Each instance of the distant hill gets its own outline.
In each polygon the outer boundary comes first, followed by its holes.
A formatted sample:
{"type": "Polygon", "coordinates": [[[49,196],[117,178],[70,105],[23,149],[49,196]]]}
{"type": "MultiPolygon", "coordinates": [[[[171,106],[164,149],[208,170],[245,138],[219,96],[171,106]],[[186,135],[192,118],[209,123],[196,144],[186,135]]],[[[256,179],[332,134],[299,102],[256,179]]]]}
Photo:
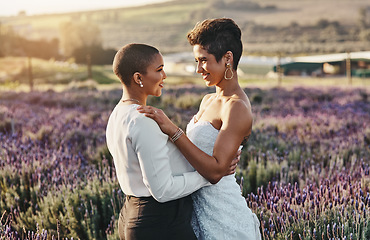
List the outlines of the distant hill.
{"type": "Polygon", "coordinates": [[[326,53],[369,50],[370,42],[370,3],[363,0],[260,0],[211,0],[207,1],[191,0],[178,0],[165,3],[161,3],[139,7],[131,7],[115,9],[48,15],[22,16],[12,17],[0,17],[1,25],[6,26],[11,25],[16,33],[32,39],[50,39],[59,37],[59,25],[64,22],[71,21],[86,21],[99,25],[104,48],[118,48],[126,43],[139,42],[156,45],[163,53],[192,51],[186,39],[186,34],[193,27],[195,23],[206,18],[227,17],[233,18],[242,29],[245,54],[256,54],[275,55],[279,52],[286,55],[316,53],[326,53]]]}

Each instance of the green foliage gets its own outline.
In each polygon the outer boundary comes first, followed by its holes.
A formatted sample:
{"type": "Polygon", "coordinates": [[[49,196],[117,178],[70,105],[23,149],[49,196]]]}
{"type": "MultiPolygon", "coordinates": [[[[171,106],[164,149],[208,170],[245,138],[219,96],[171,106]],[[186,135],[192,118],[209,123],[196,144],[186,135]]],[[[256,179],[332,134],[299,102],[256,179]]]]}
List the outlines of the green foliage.
{"type": "MultiPolygon", "coordinates": [[[[76,63],[83,64],[87,64],[89,60],[93,65],[111,65],[117,50],[113,49],[105,49],[104,50],[102,46],[88,46],[84,45],[82,46],[77,48],[72,52],[72,56],[76,59],[76,63]],[[87,59],[90,58],[90,60],[87,59]]],[[[95,75],[94,73],[94,77],[96,77],[95,75]]]]}
{"type": "MultiPolygon", "coordinates": [[[[368,49],[368,36],[367,31],[369,23],[365,5],[360,1],[343,1],[338,8],[332,8],[336,4],[334,0],[324,0],[317,4],[310,2],[299,4],[292,0],[284,1],[271,5],[269,1],[252,1],[230,0],[204,1],[188,0],[186,1],[173,1],[144,6],[72,13],[40,15],[32,16],[6,17],[0,21],[5,24],[0,25],[0,56],[9,56],[11,52],[19,51],[19,37],[11,29],[18,26],[23,37],[47,39],[60,36],[60,45],[66,56],[71,56],[73,51],[85,45],[90,46],[95,44],[116,49],[125,44],[138,41],[145,42],[156,46],[163,52],[189,51],[189,46],[186,40],[186,35],[196,22],[209,18],[228,17],[235,18],[242,30],[247,53],[275,55],[279,52],[290,54],[359,51],[368,49]],[[33,32],[22,31],[26,24],[32,25],[33,32]],[[322,12],[330,13],[330,19],[323,18],[322,12]],[[337,11],[342,14],[335,14],[329,11],[337,11]],[[251,12],[254,14],[244,14],[251,12]]],[[[45,47],[47,42],[43,41],[45,47]]]]}
{"type": "Polygon", "coordinates": [[[120,198],[120,196],[114,196],[114,189],[117,189],[117,185],[106,182],[102,182],[97,179],[93,179],[86,184],[87,185],[79,189],[75,189],[71,192],[71,188],[67,186],[56,193],[50,193],[42,199],[40,200],[39,209],[36,213],[38,217],[34,217],[34,220],[41,226],[46,229],[54,229],[53,235],[57,235],[56,228],[59,221],[60,227],[61,237],[67,237],[69,238],[77,236],[81,239],[105,239],[105,232],[104,230],[109,223],[112,216],[117,209],[112,210],[118,206],[113,206],[111,200],[114,198],[120,198]]]}
{"type": "Polygon", "coordinates": [[[28,138],[35,141],[35,140],[45,142],[50,142],[51,139],[50,138],[53,133],[53,129],[52,126],[46,126],[44,125],[40,127],[36,133],[31,132],[29,131],[25,132],[23,136],[24,138],[28,138]]]}
{"type": "MultiPolygon", "coordinates": [[[[367,89],[340,89],[299,88],[290,90],[282,88],[254,89],[248,87],[247,92],[251,99],[254,117],[252,134],[244,146],[236,177],[248,204],[260,220],[264,239],[340,239],[349,238],[364,240],[370,237],[369,204],[370,177],[368,164],[370,131],[366,124],[369,118],[367,89]]],[[[22,92],[1,92],[0,97],[0,120],[7,130],[0,132],[0,211],[3,215],[0,220],[0,239],[12,239],[5,234],[19,232],[19,239],[38,239],[66,238],[93,239],[118,239],[117,221],[124,197],[115,175],[113,160],[106,146],[104,132],[109,113],[121,97],[121,89],[104,90],[73,87],[63,92],[50,91],[26,93],[22,92]]],[[[148,104],[160,107],[180,126],[185,128],[186,123],[197,110],[201,97],[213,90],[195,87],[189,88],[168,88],[161,97],[148,98],[148,104]]]]}
{"type": "Polygon", "coordinates": [[[200,96],[196,94],[187,93],[187,94],[182,95],[177,98],[174,105],[175,105],[175,107],[186,110],[187,109],[196,108],[199,106],[202,99],[202,96],[200,96]]]}
{"type": "Polygon", "coordinates": [[[102,41],[99,26],[91,22],[74,22],[70,21],[68,22],[64,22],[60,24],[61,48],[63,49],[65,56],[69,57],[72,56],[73,52],[80,48],[85,47],[102,46],[102,41]]]}
{"type": "Polygon", "coordinates": [[[59,41],[56,37],[50,40],[45,40],[50,38],[50,37],[43,39],[29,39],[27,35],[25,36],[20,36],[14,31],[12,26],[6,25],[0,23],[0,57],[11,56],[27,56],[45,59],[58,58],[60,57],[59,50],[59,41]]]}
{"type": "Polygon", "coordinates": [[[14,121],[10,119],[7,118],[3,119],[0,118],[0,132],[5,133],[9,133],[13,131],[12,129],[14,128],[14,121]]]}
{"type": "Polygon", "coordinates": [[[3,172],[0,173],[1,187],[1,200],[0,208],[14,214],[15,220],[11,226],[19,232],[23,232],[23,229],[36,229],[38,225],[43,229],[48,229],[49,235],[59,236],[63,238],[98,239],[106,239],[106,234],[105,229],[111,224],[110,231],[112,235],[116,229],[116,220],[113,216],[117,217],[123,202],[123,195],[119,188],[118,183],[109,176],[104,168],[109,169],[107,162],[100,164],[101,170],[99,174],[88,179],[84,185],[75,186],[72,184],[66,184],[62,188],[51,191],[41,197],[39,196],[40,188],[29,181],[32,173],[26,173],[22,174],[22,178],[12,177],[3,172]],[[20,206],[13,211],[8,208],[12,206],[20,206]]]}

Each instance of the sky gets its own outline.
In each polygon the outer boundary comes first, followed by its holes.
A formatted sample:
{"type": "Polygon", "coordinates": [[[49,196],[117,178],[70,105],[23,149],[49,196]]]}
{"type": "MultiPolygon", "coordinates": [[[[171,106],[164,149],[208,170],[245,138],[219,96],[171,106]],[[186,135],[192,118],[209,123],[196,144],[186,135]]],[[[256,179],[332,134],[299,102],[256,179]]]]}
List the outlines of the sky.
{"type": "Polygon", "coordinates": [[[21,11],[25,11],[27,15],[44,14],[58,13],[67,12],[77,11],[92,10],[114,8],[119,7],[136,6],[167,1],[165,0],[64,0],[60,1],[56,0],[0,0],[0,16],[13,16],[17,15],[21,11]]]}

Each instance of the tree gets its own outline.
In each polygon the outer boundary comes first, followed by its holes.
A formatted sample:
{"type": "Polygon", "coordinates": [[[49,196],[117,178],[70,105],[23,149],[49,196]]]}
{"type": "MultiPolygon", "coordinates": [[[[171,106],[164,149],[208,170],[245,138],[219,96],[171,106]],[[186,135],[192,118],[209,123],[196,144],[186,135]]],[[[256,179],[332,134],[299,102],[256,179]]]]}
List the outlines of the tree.
{"type": "Polygon", "coordinates": [[[324,19],[321,19],[317,21],[316,26],[317,28],[322,29],[323,29],[329,26],[330,22],[328,20],[324,19]]]}
{"type": "Polygon", "coordinates": [[[55,38],[49,41],[45,40],[29,40],[24,38],[20,38],[19,41],[20,46],[19,46],[23,51],[23,55],[25,55],[31,57],[41,58],[44,59],[59,58],[59,40],[55,38]]]}
{"type": "Polygon", "coordinates": [[[19,37],[16,35],[11,27],[7,26],[4,24],[0,23],[0,57],[10,55],[17,51],[20,51],[20,49],[16,47],[19,46],[19,37]]]}
{"type": "Polygon", "coordinates": [[[116,49],[104,49],[100,46],[93,46],[89,47],[82,47],[74,50],[73,55],[75,59],[76,63],[81,63],[83,64],[88,63],[86,57],[89,56],[90,63],[94,65],[99,65],[112,64],[112,62],[116,53],[116,49]]]}
{"type": "Polygon", "coordinates": [[[15,32],[11,26],[6,26],[0,23],[0,57],[9,56],[24,56],[40,58],[47,59],[60,57],[59,52],[59,41],[55,38],[49,41],[44,39],[36,40],[31,40],[21,36],[15,32]]]}
{"type": "Polygon", "coordinates": [[[361,30],[367,29],[367,9],[365,8],[360,8],[359,11],[359,26],[361,30]]]}
{"type": "Polygon", "coordinates": [[[359,36],[361,40],[366,41],[370,41],[370,30],[368,29],[367,10],[366,8],[360,8],[359,11],[359,30],[360,28],[359,36]]]}
{"type": "Polygon", "coordinates": [[[1,21],[0,23],[0,57],[3,57],[5,55],[4,44],[5,40],[5,36],[3,34],[3,29],[2,31],[3,27],[1,21]]]}
{"type": "Polygon", "coordinates": [[[60,25],[60,41],[62,50],[65,56],[72,56],[73,52],[77,49],[84,47],[100,46],[102,45],[102,41],[100,33],[100,30],[98,26],[92,23],[84,22],[65,22],[60,25]]]}

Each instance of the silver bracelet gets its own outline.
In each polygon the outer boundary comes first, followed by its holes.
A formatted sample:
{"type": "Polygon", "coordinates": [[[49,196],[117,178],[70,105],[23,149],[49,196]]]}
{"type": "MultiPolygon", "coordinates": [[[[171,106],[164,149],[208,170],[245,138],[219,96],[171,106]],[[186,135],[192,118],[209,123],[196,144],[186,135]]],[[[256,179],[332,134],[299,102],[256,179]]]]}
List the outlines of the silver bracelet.
{"type": "Polygon", "coordinates": [[[173,136],[170,138],[173,143],[179,139],[184,133],[182,129],[180,128],[178,128],[173,136]]]}

